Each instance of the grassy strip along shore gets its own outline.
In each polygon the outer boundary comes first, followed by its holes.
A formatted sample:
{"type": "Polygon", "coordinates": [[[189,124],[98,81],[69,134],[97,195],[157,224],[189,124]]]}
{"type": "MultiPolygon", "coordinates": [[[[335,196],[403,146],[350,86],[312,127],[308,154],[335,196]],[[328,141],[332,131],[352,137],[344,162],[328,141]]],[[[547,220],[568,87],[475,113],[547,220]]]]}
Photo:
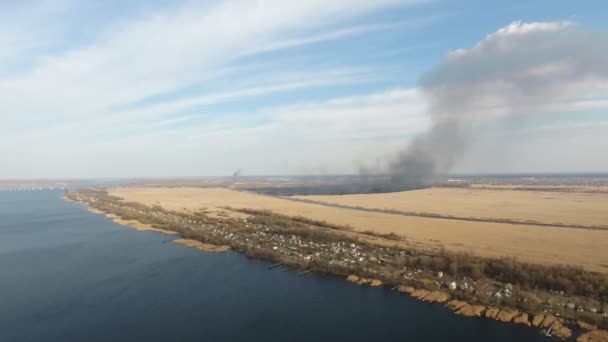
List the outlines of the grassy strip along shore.
{"type": "Polygon", "coordinates": [[[168,211],[158,206],[150,207],[137,203],[130,203],[109,195],[103,190],[85,189],[65,192],[67,198],[85,203],[102,212],[113,214],[126,221],[135,220],[153,227],[179,233],[183,238],[219,246],[227,246],[248,256],[270,260],[293,267],[346,277],[352,282],[374,286],[382,285],[408,293],[417,298],[432,302],[447,302],[447,306],[463,315],[478,316],[539,327],[548,331],[555,337],[570,338],[575,322],[591,334],[579,337],[580,341],[605,334],[599,329],[608,327],[606,315],[608,294],[608,277],[604,274],[595,273],[572,267],[543,266],[519,262],[513,259],[488,259],[460,253],[420,251],[397,244],[403,237],[391,240],[391,236],[373,237],[384,240],[382,244],[371,243],[367,234],[354,233],[348,228],[299,217],[290,217],[269,212],[246,209],[230,209],[247,215],[246,218],[211,217],[202,211],[190,213],[168,211]]]}

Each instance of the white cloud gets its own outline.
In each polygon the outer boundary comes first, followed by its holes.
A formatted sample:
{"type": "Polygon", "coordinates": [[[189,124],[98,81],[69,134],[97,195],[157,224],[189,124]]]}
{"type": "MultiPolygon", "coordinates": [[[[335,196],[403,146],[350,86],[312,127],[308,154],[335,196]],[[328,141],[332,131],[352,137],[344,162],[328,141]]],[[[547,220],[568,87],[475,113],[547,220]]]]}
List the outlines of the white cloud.
{"type": "Polygon", "coordinates": [[[415,1],[384,0],[371,2],[359,0],[326,2],[317,0],[297,2],[271,0],[254,2],[241,0],[205,5],[193,2],[171,11],[155,13],[106,31],[102,36],[86,45],[72,49],[60,54],[47,56],[34,68],[14,77],[0,79],[0,105],[6,110],[4,116],[41,115],[52,115],[64,117],[88,115],[104,112],[108,107],[121,105],[148,96],[186,86],[205,78],[207,74],[224,65],[243,53],[281,41],[283,36],[336,24],[380,8],[410,3],[415,1]]]}
{"type": "Polygon", "coordinates": [[[490,108],[502,107],[504,111],[510,112],[517,107],[547,104],[556,101],[572,100],[599,94],[608,88],[608,61],[605,57],[608,53],[608,37],[605,33],[585,30],[578,26],[568,22],[544,22],[530,23],[514,22],[509,25],[488,36],[470,49],[459,49],[449,54],[440,64],[424,75],[420,83],[429,94],[437,112],[450,115],[479,114],[490,108]]]}
{"type": "MultiPolygon", "coordinates": [[[[81,145],[74,145],[71,137],[58,136],[51,146],[23,138],[18,146],[8,147],[17,155],[13,158],[32,167],[20,175],[35,178],[42,166],[50,173],[58,177],[67,172],[72,176],[83,174],[102,176],[216,175],[231,174],[236,168],[243,168],[247,174],[281,174],[329,172],[337,173],[354,171],[359,163],[367,163],[380,157],[382,161],[408,140],[410,136],[425,129],[429,125],[423,101],[415,90],[397,89],[373,94],[332,99],[320,102],[269,108],[253,113],[219,117],[203,125],[196,125],[167,130],[154,130],[131,136],[121,134],[121,130],[117,127],[116,136],[81,145]],[[69,170],[63,169],[65,164],[72,164],[69,170]]],[[[8,164],[3,171],[8,174],[15,174],[20,165],[8,164]]],[[[68,135],[73,128],[67,128],[62,132],[68,135]]],[[[0,153],[5,153],[6,146],[0,146],[0,153]]]]}
{"type": "MultiPolygon", "coordinates": [[[[507,127],[504,132],[491,131],[495,134],[509,136],[495,144],[487,144],[495,139],[486,137],[487,132],[480,131],[476,121],[492,120],[499,116],[524,122],[529,118],[543,114],[568,114],[577,115],[586,110],[606,108],[605,94],[608,88],[608,36],[605,32],[588,30],[568,22],[542,22],[530,23],[514,22],[493,33],[469,49],[460,49],[448,54],[444,60],[423,76],[420,82],[422,90],[428,97],[435,128],[441,128],[444,122],[452,124],[448,132],[457,132],[452,139],[447,134],[433,135],[433,130],[421,137],[422,144],[431,145],[430,153],[433,160],[449,160],[448,167],[439,171],[448,171],[455,161],[459,170],[471,168],[473,159],[478,161],[479,171],[489,171],[493,163],[506,172],[514,172],[513,165],[521,170],[538,171],[543,161],[548,168],[559,166],[556,170],[568,170],[578,167],[578,172],[587,167],[597,167],[598,163],[589,161],[604,148],[605,144],[590,144],[600,136],[606,134],[606,127],[598,126],[592,132],[594,138],[585,137],[586,143],[579,146],[584,147],[586,159],[573,155],[562,155],[559,161],[546,157],[561,150],[565,153],[574,151],[564,146],[564,135],[578,136],[583,131],[582,127],[570,123],[571,131],[560,129],[561,135],[548,134],[555,129],[536,127],[532,130],[537,136],[523,139],[507,127]],[[509,166],[499,160],[504,156],[516,156],[515,149],[522,156],[519,161],[511,159],[509,166]],[[583,164],[575,166],[570,162],[586,160],[583,164]],[[463,160],[458,161],[466,150],[468,155],[463,160]],[[531,163],[534,154],[537,160],[531,163]]],[[[600,162],[603,167],[608,168],[607,162],[600,162]]]]}
{"type": "Polygon", "coordinates": [[[42,49],[49,48],[54,42],[54,35],[58,30],[59,23],[54,19],[67,5],[67,1],[56,1],[54,4],[49,1],[42,1],[29,6],[16,2],[14,3],[0,4],[0,77],[5,74],[10,73],[12,68],[18,67],[24,58],[29,59],[29,56],[42,49]]]}
{"type": "MultiPolygon", "coordinates": [[[[67,25],[61,25],[76,19],[84,21],[81,4],[67,0],[42,2],[34,8],[27,4],[19,7],[23,17],[11,6],[0,15],[0,19],[13,18],[9,21],[0,20],[0,62],[29,60],[18,68],[4,64],[8,69],[0,71],[0,151],[10,166],[0,170],[0,176],[19,175],[33,164],[38,166],[32,171],[43,177],[48,164],[49,173],[59,176],[58,165],[65,171],[76,162],[53,163],[48,160],[66,154],[87,159],[85,149],[96,150],[100,164],[108,154],[131,150],[145,155],[149,149],[138,143],[149,137],[166,134],[180,136],[188,132],[158,132],[166,126],[188,121],[189,117],[174,116],[178,112],[204,106],[290,91],[344,84],[365,82],[369,77],[369,70],[308,67],[293,71],[268,62],[273,71],[255,74],[255,64],[241,65],[237,60],[262,48],[288,48],[383,29],[382,25],[353,25],[353,20],[380,10],[415,4],[420,0],[383,0],[371,2],[362,0],[310,1],[291,2],[279,0],[250,1],[242,0],[215,2],[185,2],[165,8],[146,7],[144,12],[106,22],[98,32],[87,32],[84,39],[75,32],[65,32],[67,25]],[[130,104],[164,93],[178,93],[193,86],[205,85],[205,91],[189,93],[176,99],[167,98],[150,107],[137,105],[130,109],[130,104]],[[123,146],[111,146],[119,138],[123,146]],[[43,26],[46,30],[28,30],[43,26]],[[37,21],[41,25],[31,25],[31,21],[37,21]]],[[[157,146],[160,151],[179,145],[179,139],[166,140],[167,147],[157,146]]],[[[90,15],[94,8],[87,8],[84,15],[90,15]]],[[[203,114],[214,117],[213,111],[203,114]]],[[[212,118],[212,123],[222,119],[212,118]]]]}

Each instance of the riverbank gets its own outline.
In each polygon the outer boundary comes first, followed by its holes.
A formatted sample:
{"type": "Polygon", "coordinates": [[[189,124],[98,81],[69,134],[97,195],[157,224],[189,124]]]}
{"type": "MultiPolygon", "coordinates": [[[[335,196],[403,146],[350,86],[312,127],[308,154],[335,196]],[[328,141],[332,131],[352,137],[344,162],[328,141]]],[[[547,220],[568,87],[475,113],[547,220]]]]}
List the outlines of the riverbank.
{"type": "MultiPolygon", "coordinates": [[[[484,317],[506,323],[520,324],[544,329],[545,333],[561,339],[566,339],[572,337],[572,331],[569,327],[565,326],[565,321],[552,315],[530,315],[527,313],[512,309],[507,308],[487,307],[477,304],[471,304],[466,301],[456,299],[452,299],[449,293],[442,291],[431,291],[402,285],[391,289],[408,294],[412,297],[425,302],[443,304],[457,314],[468,317],[484,317]]],[[[377,279],[373,279],[361,278],[353,274],[346,278],[347,281],[361,285],[368,285],[374,287],[383,285],[381,281],[377,279]]],[[[592,331],[597,329],[597,327],[588,325],[582,322],[578,326],[583,329],[592,331]]]]}
{"type": "MultiPolygon", "coordinates": [[[[168,235],[178,235],[177,231],[173,231],[164,229],[156,228],[149,224],[144,224],[137,220],[125,220],[115,214],[103,212],[103,211],[90,207],[88,211],[95,214],[100,214],[112,219],[113,222],[132,228],[139,231],[153,231],[168,235]]],[[[230,246],[224,245],[220,245],[220,246],[204,243],[197,240],[189,239],[177,239],[172,242],[204,251],[209,252],[224,252],[230,250],[230,246]]]]}
{"type": "Polygon", "coordinates": [[[105,216],[109,218],[114,222],[118,224],[132,228],[139,231],[152,231],[161,233],[169,235],[177,235],[178,233],[174,231],[164,229],[156,228],[149,224],[145,224],[137,220],[127,220],[123,219],[119,216],[99,210],[95,208],[88,208],[89,212],[96,214],[100,214],[105,216]]]}
{"type": "MultiPolygon", "coordinates": [[[[441,292],[448,294],[450,299],[466,302],[468,306],[456,307],[453,301],[451,305],[458,314],[481,315],[480,306],[486,309],[483,316],[502,321],[525,323],[523,313],[527,314],[528,324],[533,325],[535,316],[555,317],[554,322],[540,325],[554,336],[565,338],[578,316],[584,316],[586,321],[598,320],[601,325],[605,323],[597,308],[603,310],[598,302],[591,297],[584,297],[561,291],[536,290],[506,283],[491,278],[466,276],[466,268],[472,265],[481,265],[482,260],[463,255],[456,256],[448,254],[423,254],[418,251],[369,244],[365,239],[346,235],[336,227],[325,227],[272,214],[249,211],[247,219],[211,218],[201,212],[189,214],[167,211],[159,207],[149,207],[136,203],[126,203],[101,191],[69,192],[69,197],[89,205],[98,210],[116,215],[127,221],[136,219],[155,228],[177,232],[184,238],[209,244],[226,245],[249,256],[280,262],[291,267],[333,274],[345,277],[352,274],[359,278],[356,283],[390,287],[408,286],[412,288],[412,296],[429,302],[444,298],[441,292]],[[586,315],[581,315],[577,308],[582,309],[586,315]],[[569,310],[571,302],[575,310],[569,310]]],[[[593,287],[596,281],[593,275],[581,270],[575,273],[584,279],[591,277],[588,283],[593,287]]],[[[547,269],[556,274],[566,274],[567,268],[547,269]]],[[[492,267],[503,267],[500,260],[486,264],[492,267]]],[[[525,273],[539,272],[537,268],[529,268],[525,273]]],[[[592,288],[590,294],[600,291],[592,288]]]]}

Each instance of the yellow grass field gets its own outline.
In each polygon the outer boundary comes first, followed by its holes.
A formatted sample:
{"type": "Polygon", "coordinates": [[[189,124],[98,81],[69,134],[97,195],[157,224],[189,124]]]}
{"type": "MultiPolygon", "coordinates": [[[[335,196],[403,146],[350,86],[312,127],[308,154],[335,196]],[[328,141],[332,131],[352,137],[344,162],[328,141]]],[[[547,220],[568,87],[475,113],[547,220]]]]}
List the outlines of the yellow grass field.
{"type": "MultiPolygon", "coordinates": [[[[394,233],[405,236],[408,242],[417,247],[434,248],[442,246],[449,250],[470,252],[478,255],[494,257],[507,256],[516,257],[520,260],[544,264],[561,264],[578,265],[593,271],[608,272],[608,230],[588,230],[518,225],[503,223],[478,222],[402,216],[388,213],[368,212],[358,210],[335,208],[236,191],[223,188],[129,188],[108,189],[111,195],[148,205],[158,204],[167,209],[181,211],[192,211],[203,209],[216,213],[223,212],[222,207],[264,209],[287,215],[298,215],[341,225],[348,225],[359,231],[371,230],[381,233],[394,233]]],[[[416,211],[473,217],[491,217],[559,221],[590,224],[607,224],[596,217],[585,217],[592,215],[606,217],[606,213],[598,211],[599,205],[590,194],[566,198],[579,204],[580,223],[576,219],[576,212],[569,210],[568,204],[561,204],[563,193],[547,193],[546,197],[561,199],[545,199],[553,205],[536,203],[529,197],[528,202],[536,205],[539,210],[547,210],[561,216],[554,220],[550,214],[538,213],[531,209],[514,203],[529,196],[545,196],[540,193],[526,194],[521,190],[511,195],[510,199],[504,198],[497,204],[497,197],[504,196],[488,190],[471,191],[460,189],[430,189],[405,193],[338,196],[321,196],[325,201],[329,197],[347,200],[352,196],[372,207],[382,208],[388,206],[406,211],[416,211]],[[416,210],[398,206],[403,205],[382,198],[386,196],[390,198],[404,198],[417,205],[416,210]],[[583,202],[576,202],[577,199],[589,201],[591,209],[585,207],[583,202]],[[433,194],[427,196],[425,191],[433,194]],[[362,200],[369,196],[370,200],[362,200]]]]}
{"type": "Polygon", "coordinates": [[[357,207],[408,212],[438,214],[466,218],[475,218],[504,219],[522,222],[533,221],[550,224],[552,223],[608,227],[608,193],[547,192],[543,191],[535,191],[453,188],[431,188],[420,190],[381,194],[314,196],[294,196],[297,198],[357,207]]]}

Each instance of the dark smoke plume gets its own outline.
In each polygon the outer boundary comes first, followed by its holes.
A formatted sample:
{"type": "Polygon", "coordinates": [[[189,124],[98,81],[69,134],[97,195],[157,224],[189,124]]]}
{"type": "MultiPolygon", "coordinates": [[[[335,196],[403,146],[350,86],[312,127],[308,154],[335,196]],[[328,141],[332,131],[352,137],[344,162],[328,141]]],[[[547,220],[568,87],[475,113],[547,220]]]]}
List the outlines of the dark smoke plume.
{"type": "Polygon", "coordinates": [[[476,121],[499,116],[523,116],[553,111],[552,106],[559,106],[558,111],[568,110],[568,105],[574,104],[574,110],[578,100],[592,98],[608,88],[608,33],[587,31],[569,22],[524,23],[514,22],[488,36],[470,49],[462,49],[451,52],[436,66],[420,78],[418,88],[429,102],[428,111],[431,121],[430,129],[414,138],[412,142],[392,159],[385,170],[362,168],[358,181],[327,187],[309,187],[305,189],[285,189],[286,194],[301,193],[305,194],[390,192],[429,187],[438,175],[447,174],[466,150],[475,134],[474,125],[476,121]]]}
{"type": "Polygon", "coordinates": [[[447,119],[432,123],[431,129],[427,132],[418,136],[409,144],[407,148],[399,152],[398,156],[389,163],[390,188],[394,191],[405,190],[430,186],[436,174],[448,172],[456,159],[464,152],[467,136],[465,132],[464,123],[456,119],[447,119]]]}
{"type": "Polygon", "coordinates": [[[604,32],[588,32],[568,22],[528,23],[515,22],[487,37],[472,48],[452,52],[438,65],[423,76],[419,82],[419,87],[428,100],[432,128],[417,137],[388,164],[389,183],[380,187],[387,190],[396,191],[429,186],[437,175],[448,173],[458,158],[463,155],[474,132],[471,128],[475,120],[502,115],[530,115],[555,102],[593,94],[608,87],[608,35],[604,32]]]}

